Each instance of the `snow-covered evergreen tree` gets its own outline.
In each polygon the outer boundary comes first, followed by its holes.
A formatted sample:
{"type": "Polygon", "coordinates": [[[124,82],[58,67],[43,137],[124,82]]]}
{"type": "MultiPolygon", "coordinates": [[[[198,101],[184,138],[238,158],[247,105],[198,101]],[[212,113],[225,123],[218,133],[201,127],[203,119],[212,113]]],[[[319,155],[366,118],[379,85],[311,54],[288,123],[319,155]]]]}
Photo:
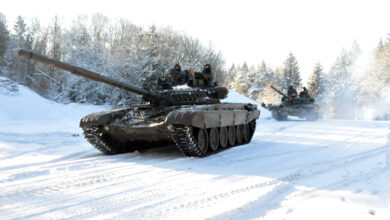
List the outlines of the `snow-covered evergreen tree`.
{"type": "Polygon", "coordinates": [[[249,72],[247,76],[248,88],[248,95],[251,99],[256,100],[258,97],[263,88],[262,81],[262,77],[263,77],[261,72],[259,72],[259,69],[254,67],[255,66],[251,66],[249,70],[249,72]]]}
{"type": "Polygon", "coordinates": [[[234,83],[233,79],[234,79],[237,72],[237,69],[235,65],[236,64],[232,64],[231,66],[225,74],[224,73],[223,80],[221,82],[222,84],[231,89],[235,88],[234,87],[234,83]]]}
{"type": "Polygon", "coordinates": [[[301,78],[298,63],[295,57],[292,52],[290,52],[284,63],[283,70],[282,69],[283,78],[281,79],[282,81],[282,85],[285,89],[286,88],[291,85],[297,88],[301,86],[301,78]]]}
{"type": "Polygon", "coordinates": [[[17,44],[17,46],[21,48],[24,47],[27,31],[27,25],[24,20],[21,16],[18,16],[16,21],[14,25],[14,39],[16,40],[17,44]]]}
{"type": "MultiPolygon", "coordinates": [[[[6,19],[4,15],[0,13],[0,59],[2,59],[2,57],[6,51],[8,45],[9,37],[9,31],[8,31],[6,19]]],[[[3,61],[0,61],[0,65],[4,65],[5,63],[4,59],[3,61]]]]}
{"type": "Polygon", "coordinates": [[[15,23],[13,27],[13,32],[12,36],[10,52],[8,59],[10,60],[11,66],[11,71],[15,71],[15,74],[10,75],[9,77],[14,80],[20,83],[25,85],[29,85],[31,81],[31,77],[28,75],[30,72],[30,64],[31,62],[23,60],[17,57],[15,53],[18,48],[25,48],[30,49],[31,46],[29,42],[30,38],[28,36],[27,24],[22,16],[18,16],[15,23]],[[11,48],[14,48],[13,53],[11,52],[12,50],[11,48]]]}
{"type": "Polygon", "coordinates": [[[245,63],[242,66],[238,66],[236,75],[233,81],[232,87],[238,92],[242,94],[248,95],[249,84],[248,81],[249,68],[246,62],[243,62],[245,63]]]}
{"type": "Polygon", "coordinates": [[[278,84],[279,78],[275,75],[275,71],[274,71],[266,64],[264,60],[263,60],[257,69],[257,76],[254,82],[256,86],[256,91],[258,91],[258,94],[256,99],[258,102],[271,103],[277,102],[276,98],[277,96],[274,92],[270,87],[271,85],[278,86],[278,84]]]}
{"type": "Polygon", "coordinates": [[[324,89],[324,80],[323,75],[324,75],[322,66],[319,62],[315,64],[312,74],[310,77],[310,82],[309,80],[308,87],[309,95],[313,98],[320,98],[321,95],[324,89]]]}
{"type": "Polygon", "coordinates": [[[384,43],[381,39],[378,45],[374,52],[374,59],[362,82],[362,86],[364,90],[364,95],[368,97],[366,98],[374,102],[378,101],[383,98],[384,91],[390,86],[390,34],[389,37],[384,43]]]}
{"type": "Polygon", "coordinates": [[[354,110],[356,106],[358,93],[357,89],[358,85],[357,84],[356,77],[352,77],[356,74],[356,70],[354,68],[354,64],[361,52],[359,47],[355,41],[350,51],[343,50],[337,58],[330,71],[328,80],[327,97],[323,97],[327,99],[326,107],[329,107],[328,112],[328,117],[335,118],[347,118],[351,119],[355,117],[354,110]]]}

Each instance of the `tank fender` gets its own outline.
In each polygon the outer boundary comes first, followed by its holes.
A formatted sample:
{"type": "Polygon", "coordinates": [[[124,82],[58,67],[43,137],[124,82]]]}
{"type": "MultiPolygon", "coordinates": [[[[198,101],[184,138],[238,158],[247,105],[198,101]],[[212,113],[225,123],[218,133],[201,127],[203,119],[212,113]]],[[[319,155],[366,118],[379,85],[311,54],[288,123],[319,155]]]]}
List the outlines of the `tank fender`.
{"type": "Polygon", "coordinates": [[[195,127],[202,128],[222,127],[243,124],[247,123],[252,120],[258,118],[260,114],[260,110],[254,109],[251,111],[244,110],[218,111],[180,111],[172,112],[167,115],[166,123],[170,124],[191,125],[195,127]]]}
{"type": "Polygon", "coordinates": [[[80,126],[89,125],[97,125],[108,124],[114,122],[116,119],[121,118],[122,118],[127,110],[128,109],[117,109],[115,110],[111,110],[93,113],[87,115],[80,119],[80,126]]]}

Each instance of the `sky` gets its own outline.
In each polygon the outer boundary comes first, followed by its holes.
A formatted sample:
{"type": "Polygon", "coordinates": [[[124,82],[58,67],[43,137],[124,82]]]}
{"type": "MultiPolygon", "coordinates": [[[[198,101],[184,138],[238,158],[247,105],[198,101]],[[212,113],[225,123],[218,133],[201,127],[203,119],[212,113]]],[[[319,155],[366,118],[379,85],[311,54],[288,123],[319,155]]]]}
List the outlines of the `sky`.
{"type": "Polygon", "coordinates": [[[388,11],[390,7],[390,1],[380,0],[353,0],[328,0],[324,1],[306,0],[243,0],[229,1],[193,0],[189,1],[181,0],[144,0],[140,1],[128,0],[82,0],[51,1],[43,0],[7,0],[3,1],[0,12],[6,15],[8,21],[12,23],[18,15],[27,18],[37,17],[44,23],[50,23],[55,15],[59,15],[64,22],[71,22],[77,15],[84,14],[101,13],[114,21],[120,18],[127,18],[135,24],[147,27],[153,24],[159,26],[169,26],[174,30],[185,33],[222,52],[226,61],[227,67],[234,63],[239,65],[245,61],[250,65],[257,65],[263,60],[272,66],[281,65],[291,51],[296,56],[303,78],[307,80],[312,71],[314,64],[318,62],[323,64],[325,71],[329,69],[343,48],[350,48],[354,40],[358,42],[364,53],[368,55],[375,47],[381,38],[385,39],[390,31],[390,15],[388,11]]]}

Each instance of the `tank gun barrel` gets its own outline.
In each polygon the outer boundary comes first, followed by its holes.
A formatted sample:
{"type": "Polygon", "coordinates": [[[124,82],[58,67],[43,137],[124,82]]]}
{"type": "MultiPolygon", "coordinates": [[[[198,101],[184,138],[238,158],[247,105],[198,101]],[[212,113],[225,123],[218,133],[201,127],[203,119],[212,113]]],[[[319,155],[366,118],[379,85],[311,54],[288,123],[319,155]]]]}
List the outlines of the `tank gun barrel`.
{"type": "Polygon", "coordinates": [[[30,60],[32,60],[56,67],[70,72],[71,73],[83,77],[96,81],[102,82],[123,89],[142,95],[157,99],[161,97],[156,94],[150,92],[150,91],[146,90],[121,82],[111,78],[86,69],[68,64],[64,62],[49,58],[45,56],[37,54],[33,52],[22,49],[19,48],[18,55],[30,60]]]}
{"type": "Polygon", "coordinates": [[[271,88],[284,97],[288,97],[288,96],[279,90],[274,87],[275,86],[271,85],[271,88]]]}
{"type": "Polygon", "coordinates": [[[101,82],[132,92],[142,95],[145,101],[151,102],[150,103],[155,106],[168,105],[168,106],[181,105],[202,104],[219,103],[219,100],[226,98],[228,91],[225,87],[214,87],[203,89],[196,89],[189,91],[177,91],[167,90],[161,91],[149,90],[145,90],[111,78],[86,69],[79,67],[57,60],[46,57],[24,49],[19,49],[18,55],[30,60],[32,60],[56,67],[64,70],[76,75],[92,80],[101,82]]]}

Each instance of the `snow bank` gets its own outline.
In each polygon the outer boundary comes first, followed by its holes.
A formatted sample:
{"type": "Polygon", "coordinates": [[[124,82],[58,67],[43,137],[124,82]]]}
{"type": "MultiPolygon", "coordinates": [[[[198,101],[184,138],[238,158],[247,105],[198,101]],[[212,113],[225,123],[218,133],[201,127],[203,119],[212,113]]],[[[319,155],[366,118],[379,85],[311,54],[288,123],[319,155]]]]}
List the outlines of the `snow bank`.
{"type": "Polygon", "coordinates": [[[222,100],[223,102],[240,103],[246,103],[257,104],[261,112],[260,117],[260,119],[269,119],[272,117],[270,112],[266,109],[261,106],[260,104],[253,100],[233,90],[229,90],[228,96],[227,98],[222,100]]]}
{"type": "Polygon", "coordinates": [[[30,129],[36,131],[36,124],[45,125],[51,125],[51,131],[57,127],[64,126],[69,126],[73,128],[78,126],[78,120],[84,115],[96,111],[100,111],[109,108],[108,106],[98,106],[82,104],[77,104],[73,103],[69,104],[61,104],[50,101],[40,96],[30,89],[24,86],[19,85],[3,77],[0,77],[0,103],[0,131],[4,130],[10,132],[12,129],[13,125],[24,125],[26,131],[30,129]]]}

